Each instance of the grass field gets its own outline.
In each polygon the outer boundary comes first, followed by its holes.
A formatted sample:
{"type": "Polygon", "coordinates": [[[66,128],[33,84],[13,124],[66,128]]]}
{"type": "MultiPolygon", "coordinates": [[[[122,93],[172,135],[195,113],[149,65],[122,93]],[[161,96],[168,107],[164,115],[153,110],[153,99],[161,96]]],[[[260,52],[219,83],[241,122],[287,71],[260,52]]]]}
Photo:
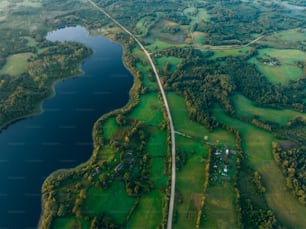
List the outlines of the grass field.
{"type": "Polygon", "coordinates": [[[87,197],[83,205],[83,212],[86,212],[86,215],[95,216],[102,215],[100,214],[105,213],[113,219],[117,223],[122,224],[125,220],[128,214],[135,202],[135,198],[127,196],[123,182],[118,181],[113,183],[111,187],[106,191],[102,191],[93,187],[89,189],[87,193],[87,197]]]}
{"type": "Polygon", "coordinates": [[[205,209],[204,207],[207,220],[203,222],[203,228],[210,228],[227,229],[238,228],[237,222],[236,218],[237,218],[235,205],[234,201],[235,197],[235,192],[232,184],[226,181],[223,185],[213,186],[208,186],[205,196],[206,196],[205,209]]]}
{"type": "Polygon", "coordinates": [[[31,57],[32,53],[19,53],[21,54],[16,54],[12,55],[7,58],[7,62],[4,67],[0,70],[0,74],[7,74],[15,76],[17,76],[24,72],[26,72],[28,64],[28,58],[31,57]]]}
{"type": "Polygon", "coordinates": [[[306,38],[306,31],[301,28],[296,28],[298,29],[292,29],[274,33],[275,34],[270,35],[259,41],[260,44],[267,45],[271,47],[276,47],[280,48],[285,47],[296,48],[298,47],[305,42],[306,38]]]}
{"type": "Polygon", "coordinates": [[[257,128],[249,124],[229,117],[225,115],[222,109],[216,108],[214,112],[215,117],[221,122],[239,130],[242,136],[243,148],[246,159],[252,167],[260,172],[267,189],[265,196],[270,207],[276,214],[279,220],[291,228],[303,228],[306,224],[306,209],[301,205],[298,202],[286,188],[285,179],[279,168],[274,161],[271,151],[272,149],[272,142],[276,141],[271,134],[257,128]]]}
{"type": "Polygon", "coordinates": [[[177,66],[178,65],[180,64],[182,60],[181,58],[171,57],[162,57],[154,59],[156,60],[156,64],[158,68],[159,69],[163,69],[166,64],[168,63],[170,65],[170,69],[167,70],[172,73],[176,70],[177,66]]]}
{"type": "Polygon", "coordinates": [[[89,222],[86,221],[86,220],[75,217],[66,217],[64,218],[56,218],[51,228],[56,229],[61,229],[65,228],[70,229],[89,229],[90,227],[89,222]]]}
{"type": "Polygon", "coordinates": [[[244,47],[242,48],[230,49],[218,50],[214,50],[214,55],[210,58],[214,59],[219,57],[232,56],[243,56],[247,54],[251,49],[251,47],[244,47]]]}
{"type": "Polygon", "coordinates": [[[153,157],[156,156],[164,156],[166,155],[167,141],[166,143],[167,135],[166,131],[161,131],[163,130],[156,129],[151,135],[148,141],[148,144],[147,144],[149,155],[153,157]]]}
{"type": "Polygon", "coordinates": [[[250,62],[256,64],[258,70],[262,73],[273,83],[278,83],[287,84],[291,80],[296,80],[306,74],[303,70],[297,66],[297,61],[306,62],[306,52],[298,50],[288,49],[280,49],[267,48],[258,50],[258,56],[265,59],[276,58],[280,62],[280,66],[272,65],[260,62],[255,57],[250,59],[250,62]]]}
{"type": "Polygon", "coordinates": [[[154,126],[158,126],[162,120],[163,119],[163,115],[161,110],[162,104],[162,103],[159,99],[157,93],[149,93],[151,94],[146,94],[141,96],[140,98],[140,102],[137,106],[132,112],[129,116],[135,119],[142,121],[144,121],[146,124],[154,126]]]}
{"type": "Polygon", "coordinates": [[[237,115],[240,116],[251,118],[255,117],[253,116],[258,116],[260,119],[277,123],[281,125],[285,125],[289,122],[288,121],[298,116],[306,118],[306,114],[301,113],[291,110],[285,109],[287,110],[279,110],[266,108],[256,107],[250,100],[245,97],[241,95],[235,95],[235,96],[231,98],[234,103],[235,110],[237,115]]]}
{"type": "Polygon", "coordinates": [[[154,42],[153,40],[150,45],[146,46],[147,50],[154,53],[154,52],[159,51],[163,49],[175,46],[176,47],[182,47],[185,45],[183,44],[175,44],[165,41],[156,38],[155,40],[154,38],[154,42]]]}
{"type": "Polygon", "coordinates": [[[167,93],[167,97],[173,118],[175,130],[192,137],[197,139],[197,141],[202,140],[207,136],[207,141],[211,143],[219,143],[231,145],[235,142],[234,137],[228,132],[221,129],[218,129],[211,132],[206,128],[202,125],[196,122],[189,119],[188,116],[188,111],[184,99],[174,93],[167,93]]]}
{"type": "Polygon", "coordinates": [[[139,204],[136,209],[127,226],[127,228],[133,229],[135,228],[139,228],[154,229],[158,228],[162,221],[162,213],[163,199],[163,195],[159,190],[155,190],[148,194],[142,197],[139,204]]]}
{"type": "Polygon", "coordinates": [[[111,117],[107,119],[103,125],[103,133],[105,138],[109,140],[118,129],[120,127],[116,124],[115,117],[111,117]]]}
{"type": "MultiPolygon", "coordinates": [[[[208,147],[205,143],[204,136],[207,136],[208,142],[215,144],[225,144],[233,146],[235,141],[233,135],[221,129],[219,129],[213,132],[209,132],[205,127],[193,121],[188,118],[188,111],[183,98],[173,93],[168,93],[167,95],[174,122],[175,130],[180,132],[176,134],[176,142],[178,151],[186,152],[189,158],[186,164],[177,174],[177,183],[176,183],[178,192],[182,194],[183,201],[181,204],[177,204],[176,209],[178,212],[178,217],[177,222],[174,226],[174,228],[194,228],[195,226],[196,215],[201,199],[204,194],[204,180],[209,178],[205,178],[205,167],[207,157],[208,147]]],[[[214,214],[211,217],[215,219],[219,216],[214,214]]],[[[224,196],[228,193],[222,192],[224,196]]]]}
{"type": "Polygon", "coordinates": [[[176,186],[177,192],[181,193],[183,201],[181,204],[177,204],[175,207],[178,212],[178,216],[177,223],[173,225],[173,228],[194,228],[198,209],[199,209],[201,200],[204,194],[204,187],[203,187],[205,179],[205,162],[202,161],[204,155],[206,156],[207,149],[205,146],[206,152],[195,152],[188,160],[186,164],[177,174],[176,182],[176,186]]]}

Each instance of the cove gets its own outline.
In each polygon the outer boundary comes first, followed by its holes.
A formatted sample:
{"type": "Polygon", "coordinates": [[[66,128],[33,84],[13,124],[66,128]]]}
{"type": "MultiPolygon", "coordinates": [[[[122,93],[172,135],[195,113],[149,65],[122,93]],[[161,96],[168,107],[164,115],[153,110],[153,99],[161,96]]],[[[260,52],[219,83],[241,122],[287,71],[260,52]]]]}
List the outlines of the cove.
{"type": "Polygon", "coordinates": [[[56,95],[43,103],[43,113],[37,116],[20,121],[10,126],[0,134],[0,228],[20,229],[27,228],[37,228],[41,210],[41,187],[44,180],[50,173],[58,169],[73,167],[87,160],[92,152],[92,128],[95,121],[102,115],[125,105],[129,98],[128,92],[132,86],[133,78],[122,63],[122,47],[101,36],[90,36],[84,27],[77,26],[60,29],[47,34],[47,39],[54,41],[73,41],[80,42],[93,49],[93,54],[82,63],[83,76],[74,77],[58,83],[55,86],[56,95]]]}

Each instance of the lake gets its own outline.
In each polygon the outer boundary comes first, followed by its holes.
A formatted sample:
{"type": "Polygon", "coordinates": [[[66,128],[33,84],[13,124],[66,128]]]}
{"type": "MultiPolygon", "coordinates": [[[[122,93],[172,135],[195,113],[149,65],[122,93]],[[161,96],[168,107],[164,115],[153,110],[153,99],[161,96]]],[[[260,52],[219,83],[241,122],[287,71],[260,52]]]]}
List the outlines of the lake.
{"type": "Polygon", "coordinates": [[[43,103],[43,113],[37,116],[20,121],[10,126],[0,134],[0,228],[20,229],[37,227],[41,211],[41,196],[40,192],[43,181],[50,173],[58,169],[73,167],[87,160],[92,152],[92,128],[95,121],[103,114],[125,105],[129,98],[128,92],[132,86],[133,78],[122,63],[123,48],[103,36],[90,36],[84,27],[77,26],[64,28],[48,33],[47,38],[52,41],[75,41],[80,42],[93,49],[94,53],[81,65],[85,75],[67,79],[62,82],[57,83],[55,87],[56,95],[43,103]]]}

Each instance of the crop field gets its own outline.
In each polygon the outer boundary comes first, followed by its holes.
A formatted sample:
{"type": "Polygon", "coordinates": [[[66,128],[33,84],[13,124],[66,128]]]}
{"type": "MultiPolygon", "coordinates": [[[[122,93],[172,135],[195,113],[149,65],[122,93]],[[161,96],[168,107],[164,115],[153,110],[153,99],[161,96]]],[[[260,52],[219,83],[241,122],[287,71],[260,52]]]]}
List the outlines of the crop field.
{"type": "Polygon", "coordinates": [[[1,70],[0,73],[3,74],[8,74],[14,76],[20,75],[22,73],[26,71],[28,65],[28,61],[27,61],[32,55],[32,53],[21,53],[19,54],[15,54],[8,57],[6,64],[1,70]]]}
{"type": "Polygon", "coordinates": [[[302,62],[302,63],[306,62],[306,53],[302,51],[298,50],[280,49],[266,48],[258,50],[258,56],[250,59],[250,62],[255,64],[261,73],[267,77],[271,82],[276,83],[288,84],[289,80],[296,80],[306,74],[302,68],[298,66],[298,61],[302,62]],[[258,57],[264,60],[259,62],[258,57]]]}
{"type": "Polygon", "coordinates": [[[304,207],[298,203],[297,199],[285,188],[285,179],[279,168],[274,161],[272,154],[272,142],[277,140],[271,134],[252,126],[252,125],[229,117],[225,115],[222,109],[215,109],[214,114],[217,119],[224,124],[238,129],[242,135],[243,144],[243,148],[246,159],[250,164],[254,168],[260,172],[266,185],[267,191],[265,194],[268,204],[270,207],[282,221],[291,227],[299,228],[303,228],[306,223],[305,215],[306,211],[304,207]]]}
{"type": "Polygon", "coordinates": [[[285,125],[292,119],[296,117],[302,117],[306,118],[306,114],[305,114],[291,110],[285,109],[287,110],[279,110],[267,108],[263,108],[255,106],[252,102],[245,97],[241,95],[235,95],[232,99],[234,102],[235,110],[237,115],[240,116],[251,118],[255,117],[253,116],[258,116],[260,119],[269,121],[277,123],[281,125],[285,125]]]}

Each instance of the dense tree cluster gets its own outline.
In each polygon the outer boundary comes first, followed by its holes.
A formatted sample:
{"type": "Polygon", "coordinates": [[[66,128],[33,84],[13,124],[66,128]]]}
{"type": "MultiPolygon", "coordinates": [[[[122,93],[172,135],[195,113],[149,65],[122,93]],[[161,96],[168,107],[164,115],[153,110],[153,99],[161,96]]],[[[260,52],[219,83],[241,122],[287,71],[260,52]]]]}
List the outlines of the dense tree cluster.
{"type": "Polygon", "coordinates": [[[305,157],[306,147],[302,146],[298,148],[294,147],[292,148],[287,146],[286,143],[281,144],[273,143],[273,154],[276,161],[280,166],[282,170],[286,177],[286,185],[304,206],[306,204],[306,161],[305,157]]]}
{"type": "Polygon", "coordinates": [[[264,196],[265,188],[262,182],[260,174],[256,171],[246,165],[245,161],[242,161],[240,168],[238,172],[238,181],[237,185],[240,192],[238,196],[238,210],[240,211],[241,217],[242,228],[258,229],[259,228],[268,228],[272,229],[277,228],[282,228],[280,225],[273,212],[268,206],[264,196]]]}
{"type": "Polygon", "coordinates": [[[38,110],[39,105],[43,99],[51,95],[52,92],[51,87],[53,83],[57,80],[76,75],[80,73],[79,66],[80,63],[83,59],[91,54],[91,50],[80,44],[74,43],[66,43],[62,44],[58,44],[48,48],[45,52],[35,55],[29,60],[29,66],[26,72],[18,76],[0,75],[0,79],[1,83],[0,90],[1,95],[0,100],[0,126],[34,112],[38,110]]]}

